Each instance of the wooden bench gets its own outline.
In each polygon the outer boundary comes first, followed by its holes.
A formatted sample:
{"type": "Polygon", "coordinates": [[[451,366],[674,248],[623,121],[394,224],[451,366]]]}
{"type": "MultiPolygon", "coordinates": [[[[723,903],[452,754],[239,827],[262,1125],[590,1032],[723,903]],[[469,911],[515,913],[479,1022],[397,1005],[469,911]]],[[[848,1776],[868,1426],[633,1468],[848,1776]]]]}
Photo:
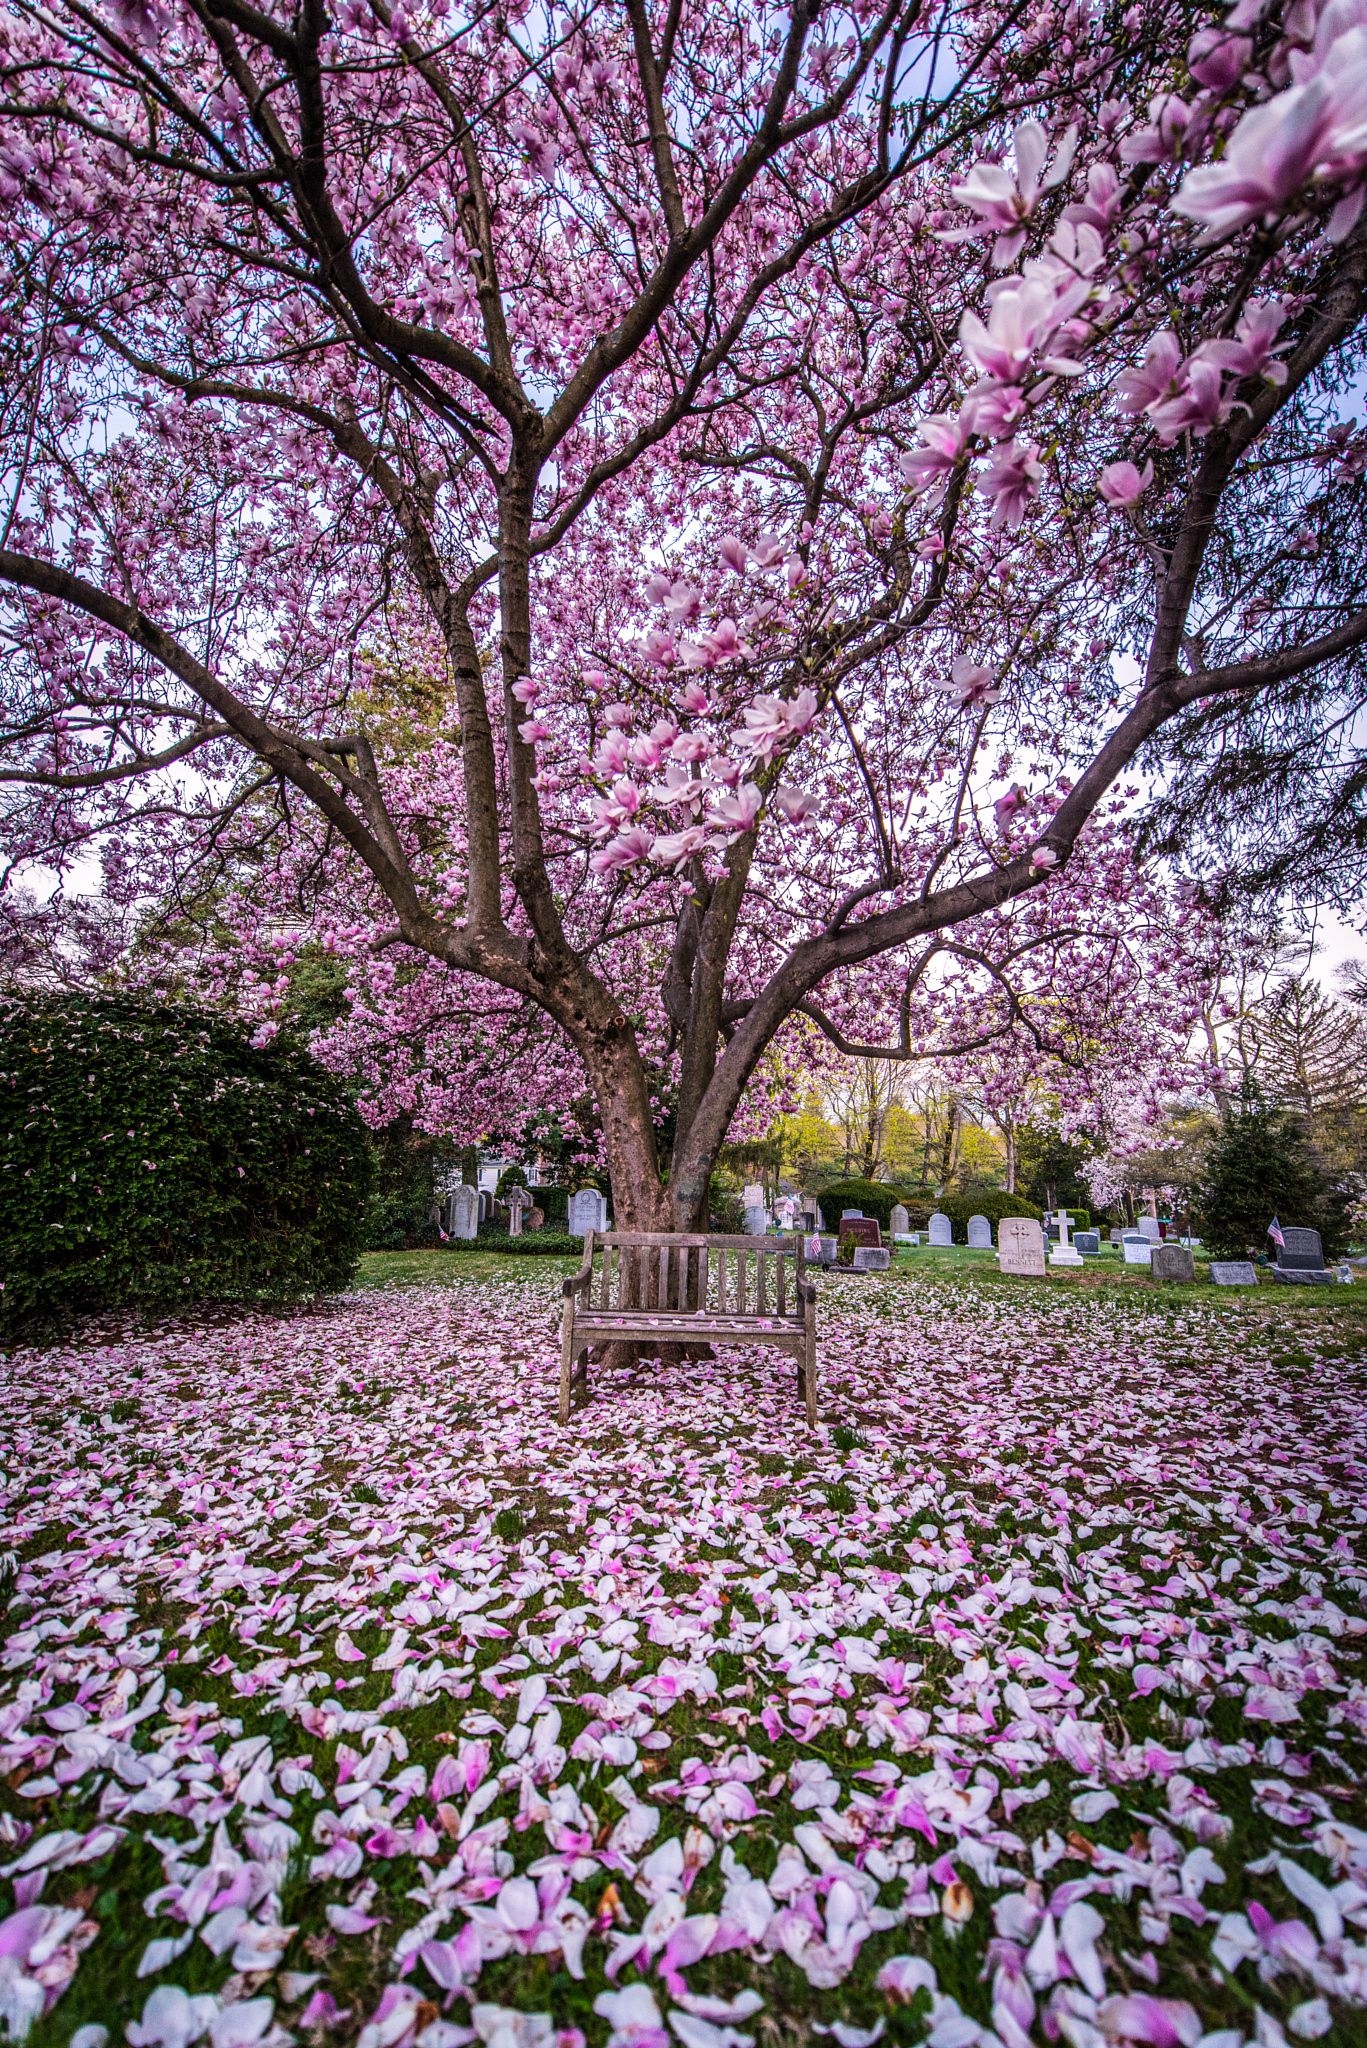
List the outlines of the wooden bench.
{"type": "Polygon", "coordinates": [[[816,1423],[816,1287],[805,1276],[801,1236],[764,1238],[676,1233],[589,1232],[579,1273],[564,1281],[559,1420],[568,1420],[572,1380],[587,1377],[589,1349],[619,1341],[657,1346],[711,1342],[772,1346],[795,1357],[809,1425],[816,1423]]]}

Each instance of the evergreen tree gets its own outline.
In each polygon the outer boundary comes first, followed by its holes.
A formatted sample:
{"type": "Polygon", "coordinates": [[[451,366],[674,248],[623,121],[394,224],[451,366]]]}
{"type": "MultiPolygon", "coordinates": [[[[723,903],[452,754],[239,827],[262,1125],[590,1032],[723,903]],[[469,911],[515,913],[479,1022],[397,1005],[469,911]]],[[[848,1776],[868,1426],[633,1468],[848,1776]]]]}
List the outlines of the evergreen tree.
{"type": "Polygon", "coordinates": [[[1321,1233],[1326,1258],[1346,1247],[1350,1199],[1330,1176],[1311,1143],[1300,1117],[1264,1098],[1254,1082],[1246,1083],[1239,1101],[1224,1118],[1210,1148],[1196,1198],[1206,1245],[1215,1253],[1240,1257],[1272,1249],[1266,1230],[1275,1216],[1284,1225],[1315,1228],[1321,1233]]]}

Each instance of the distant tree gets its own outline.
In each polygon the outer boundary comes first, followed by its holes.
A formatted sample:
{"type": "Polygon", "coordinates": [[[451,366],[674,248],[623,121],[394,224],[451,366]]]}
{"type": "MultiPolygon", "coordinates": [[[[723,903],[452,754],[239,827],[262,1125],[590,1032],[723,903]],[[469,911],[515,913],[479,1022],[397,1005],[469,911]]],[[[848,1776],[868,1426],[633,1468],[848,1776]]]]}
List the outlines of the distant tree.
{"type": "Polygon", "coordinates": [[[1222,1120],[1194,1194],[1205,1240],[1211,1251],[1239,1256],[1271,1250],[1267,1229],[1274,1216],[1282,1223],[1319,1230],[1327,1257],[1337,1255],[1347,1244],[1351,1200],[1347,1192],[1330,1174],[1311,1143],[1302,1119],[1281,1105],[1267,1101],[1253,1082],[1246,1082],[1239,1100],[1222,1120]]]}
{"type": "Polygon", "coordinates": [[[1367,1020],[1355,1005],[1327,994],[1318,982],[1305,975],[1285,977],[1252,1020],[1258,1043],[1257,1078],[1265,1095],[1302,1117],[1315,1146],[1331,1170],[1350,1177],[1367,1175],[1367,1020]]]}
{"type": "Polygon", "coordinates": [[[1068,1138],[1044,1124],[1025,1124],[1016,1134],[1016,1189],[1043,1210],[1056,1207],[1091,1209],[1093,1194],[1084,1176],[1084,1169],[1093,1148],[1081,1137],[1068,1138]]]}

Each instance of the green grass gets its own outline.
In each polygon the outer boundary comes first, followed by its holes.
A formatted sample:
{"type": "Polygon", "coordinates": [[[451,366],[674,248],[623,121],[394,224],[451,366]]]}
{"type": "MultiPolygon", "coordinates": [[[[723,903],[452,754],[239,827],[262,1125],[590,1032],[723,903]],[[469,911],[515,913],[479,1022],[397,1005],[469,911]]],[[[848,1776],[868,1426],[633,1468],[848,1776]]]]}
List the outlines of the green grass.
{"type": "Polygon", "coordinates": [[[492,1279],[521,1280],[556,1277],[573,1272],[580,1262],[572,1257],[561,1258],[551,1255],[524,1256],[477,1251],[452,1252],[444,1247],[409,1251],[373,1251],[362,1255],[356,1284],[364,1288],[401,1288],[421,1286],[457,1286],[469,1282],[485,1282],[492,1279]]]}

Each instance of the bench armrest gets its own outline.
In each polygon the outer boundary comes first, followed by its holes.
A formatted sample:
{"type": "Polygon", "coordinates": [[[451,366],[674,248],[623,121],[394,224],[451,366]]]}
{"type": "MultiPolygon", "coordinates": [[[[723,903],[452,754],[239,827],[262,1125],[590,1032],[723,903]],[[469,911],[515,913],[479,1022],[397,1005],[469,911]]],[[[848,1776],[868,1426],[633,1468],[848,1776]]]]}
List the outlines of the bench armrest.
{"type": "Polygon", "coordinates": [[[797,1291],[799,1300],[804,1303],[815,1303],[818,1299],[819,1291],[815,1283],[804,1278],[797,1281],[797,1291]]]}
{"type": "Polygon", "coordinates": [[[574,1276],[565,1278],[562,1283],[562,1294],[567,1300],[577,1293],[582,1292],[587,1293],[591,1282],[592,1272],[592,1250],[590,1247],[579,1270],[574,1276]]]}

